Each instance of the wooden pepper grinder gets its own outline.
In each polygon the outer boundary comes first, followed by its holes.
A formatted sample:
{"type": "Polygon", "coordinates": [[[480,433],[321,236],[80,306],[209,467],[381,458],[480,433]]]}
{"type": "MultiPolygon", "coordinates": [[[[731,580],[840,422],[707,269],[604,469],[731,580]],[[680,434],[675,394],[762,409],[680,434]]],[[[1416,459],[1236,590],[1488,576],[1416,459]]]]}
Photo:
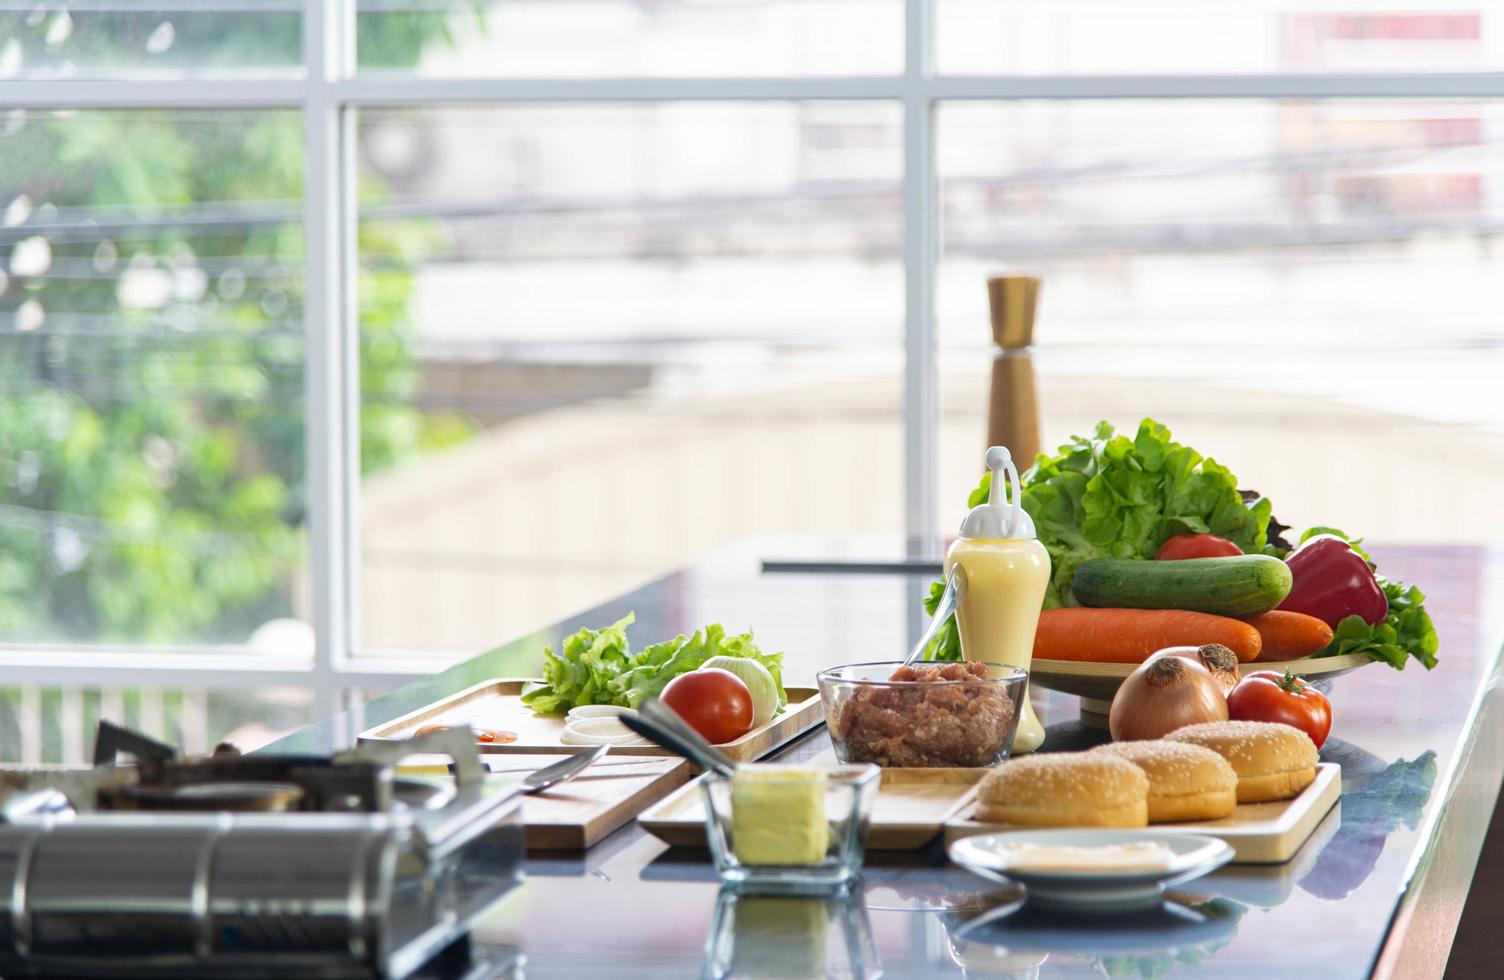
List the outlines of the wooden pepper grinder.
{"type": "Polygon", "coordinates": [[[987,283],[992,331],[995,345],[989,397],[987,446],[1007,446],[1020,467],[1029,467],[1040,450],[1041,436],[1035,372],[1032,356],[1032,344],[1041,280],[1036,276],[1006,275],[989,278],[987,283]]]}

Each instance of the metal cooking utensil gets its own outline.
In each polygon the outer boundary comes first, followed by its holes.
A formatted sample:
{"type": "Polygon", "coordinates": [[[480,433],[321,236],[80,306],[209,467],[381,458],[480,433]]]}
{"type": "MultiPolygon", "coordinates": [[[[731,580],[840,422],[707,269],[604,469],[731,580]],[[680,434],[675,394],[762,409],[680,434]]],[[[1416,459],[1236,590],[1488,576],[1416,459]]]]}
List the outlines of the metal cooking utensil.
{"type": "Polygon", "coordinates": [[[609,745],[602,744],[580,753],[567,757],[559,762],[540,769],[523,778],[522,783],[524,795],[530,795],[571,779],[603,757],[609,751],[609,745]]]}
{"type": "Polygon", "coordinates": [[[736,762],[715,748],[668,707],[655,697],[649,696],[639,703],[635,714],[627,713],[620,716],[622,723],[640,735],[669,750],[688,759],[702,768],[730,778],[737,766],[736,762]]]}
{"type": "Polygon", "coordinates": [[[919,660],[935,637],[942,625],[954,613],[959,602],[965,598],[967,587],[967,579],[964,567],[957,563],[952,569],[933,617],[925,631],[904,662],[904,666],[911,665],[919,660]]]}

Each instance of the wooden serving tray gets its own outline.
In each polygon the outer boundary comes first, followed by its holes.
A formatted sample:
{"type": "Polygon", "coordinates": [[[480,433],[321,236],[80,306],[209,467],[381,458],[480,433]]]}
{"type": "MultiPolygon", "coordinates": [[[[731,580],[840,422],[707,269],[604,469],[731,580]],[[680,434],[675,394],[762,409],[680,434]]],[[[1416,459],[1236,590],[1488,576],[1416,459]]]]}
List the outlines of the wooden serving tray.
{"type": "MultiPolygon", "coordinates": [[[[483,754],[573,754],[594,747],[565,745],[559,739],[566,720],[564,714],[538,715],[520,701],[520,692],[530,679],[491,679],[361,733],[359,740],[388,740],[408,737],[419,728],[430,724],[463,725],[516,732],[519,738],[508,744],[477,743],[483,754]]],[[[788,687],[786,708],[766,724],[719,748],[736,761],[756,760],[824,721],[824,713],[817,688],[788,687]]],[[[662,756],[671,754],[656,745],[612,746],[610,755],[662,756]]]]}
{"type": "MultiPolygon", "coordinates": [[[[527,850],[585,850],[633,819],[639,813],[691,780],[694,770],[688,762],[674,757],[635,757],[621,760],[610,754],[573,779],[522,799],[522,809],[527,850]]],[[[511,755],[495,760],[489,768],[494,773],[514,773],[518,776],[560,760],[558,754],[535,756],[511,755]]]]}
{"type": "MultiPolygon", "coordinates": [[[[870,851],[896,851],[921,849],[941,832],[948,819],[963,812],[971,803],[978,783],[989,770],[982,768],[884,768],[874,806],[866,847],[870,851]]],[[[673,846],[702,847],[706,845],[703,801],[697,781],[685,786],[639,816],[639,824],[650,833],[673,846]]]]}
{"type": "MultiPolygon", "coordinates": [[[[1111,701],[1122,682],[1137,668],[1139,664],[1081,662],[1064,660],[1034,659],[1030,667],[1030,685],[1082,697],[1081,717],[1084,724],[1105,730],[1111,701]]],[[[1340,656],[1279,662],[1249,662],[1239,664],[1239,673],[1242,677],[1260,670],[1290,671],[1315,682],[1331,679],[1375,662],[1365,654],[1349,654],[1340,656]]]]}
{"type": "MultiPolygon", "coordinates": [[[[1289,860],[1296,854],[1339,799],[1341,791],[1340,765],[1332,763],[1320,763],[1313,783],[1294,799],[1268,803],[1238,805],[1233,815],[1220,820],[1189,823],[1167,823],[1150,825],[1156,831],[1202,834],[1225,840],[1235,851],[1233,863],[1256,864],[1278,864],[1289,860]]],[[[975,821],[968,806],[959,816],[948,821],[944,827],[946,844],[967,836],[1021,828],[975,821]]]]}

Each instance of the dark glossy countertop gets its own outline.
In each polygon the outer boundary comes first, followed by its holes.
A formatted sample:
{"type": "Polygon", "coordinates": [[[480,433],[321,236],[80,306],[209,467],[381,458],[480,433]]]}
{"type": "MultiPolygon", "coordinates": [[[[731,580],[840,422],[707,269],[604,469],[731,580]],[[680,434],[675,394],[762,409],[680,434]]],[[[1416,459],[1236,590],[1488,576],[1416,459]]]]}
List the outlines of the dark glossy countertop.
{"type": "MultiPolygon", "coordinates": [[[[583,854],[528,860],[528,880],[499,904],[477,930],[477,938],[522,948],[528,977],[739,975],[743,976],[1179,976],[1322,977],[1440,975],[1504,771],[1504,696],[1496,686],[1504,628],[1504,552],[1481,548],[1374,548],[1382,572],[1423,586],[1442,637],[1441,664],[1429,675],[1416,665],[1401,673],[1376,664],[1332,682],[1335,731],[1321,755],[1343,766],[1343,800],[1291,862],[1280,866],[1232,866],[1182,887],[1161,912],[1101,920],[1006,910],[1008,892],[945,863],[942,853],[869,856],[863,889],[844,900],[741,898],[722,894],[703,851],[671,849],[630,825],[583,854]]],[[[634,638],[647,643],[715,621],[737,630],[753,627],[763,648],[785,651],[786,682],[807,682],[827,664],[901,657],[925,623],[917,603],[932,576],[920,574],[761,573],[758,558],[889,554],[878,542],[761,541],[662,579],[611,603],[366,704],[362,715],[333,718],[279,742],[275,748],[328,750],[349,744],[353,733],[490,677],[535,674],[543,647],[583,625],[602,625],[634,609],[634,638]]],[[[1046,749],[1076,748],[1100,738],[1076,723],[1076,698],[1040,691],[1034,700],[1049,733],[1046,749]]],[[[823,727],[785,750],[784,757],[830,757],[823,727]]]]}

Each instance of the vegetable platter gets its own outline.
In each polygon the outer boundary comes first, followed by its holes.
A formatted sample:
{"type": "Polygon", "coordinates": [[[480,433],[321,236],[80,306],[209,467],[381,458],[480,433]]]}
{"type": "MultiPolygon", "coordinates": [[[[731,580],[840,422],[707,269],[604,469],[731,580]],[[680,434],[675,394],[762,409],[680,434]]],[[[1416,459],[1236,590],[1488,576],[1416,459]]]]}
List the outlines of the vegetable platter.
{"type": "MultiPolygon", "coordinates": [[[[1106,730],[1111,702],[1120,685],[1139,665],[1128,663],[1102,663],[1035,659],[1031,665],[1030,682],[1039,687],[1081,697],[1081,722],[1090,727],[1106,730]]],[[[1374,662],[1366,654],[1356,653],[1273,665],[1298,671],[1299,675],[1314,683],[1328,681],[1374,662]]],[[[1238,670],[1240,677],[1271,668],[1271,664],[1260,662],[1239,663],[1238,670]]]]}
{"type": "MultiPolygon", "coordinates": [[[[1096,699],[1110,698],[1119,681],[1155,652],[1166,647],[1218,643],[1232,649],[1244,669],[1273,665],[1310,678],[1331,678],[1376,660],[1399,670],[1415,660],[1428,670],[1436,665],[1439,641],[1419,588],[1386,579],[1357,539],[1331,527],[1312,526],[1292,542],[1273,515],[1273,503],[1256,491],[1243,489],[1229,468],[1172,439],[1168,428],[1146,418],[1131,438],[1102,421],[1089,437],[1074,437],[1053,455],[1041,454],[1021,476],[1019,497],[1050,557],[1051,572],[1034,641],[1032,679],[1041,686],[1096,699]]],[[[953,618],[938,634],[928,653],[937,660],[961,660],[960,638],[953,618]]],[[[990,473],[970,497],[973,506],[988,498],[990,473]]],[[[944,587],[937,581],[925,605],[934,612],[944,587]]]]}
{"type": "Polygon", "coordinates": [[[558,653],[544,649],[542,678],[490,680],[361,734],[364,739],[388,739],[410,736],[431,728],[468,727],[475,731],[480,750],[489,753],[574,752],[604,744],[620,755],[663,755],[666,751],[631,732],[619,719],[648,696],[658,697],[690,726],[738,761],[754,760],[820,723],[824,716],[817,688],[785,689],[782,683],[782,654],[761,651],[750,633],[729,636],[719,623],[632,651],[627,631],[636,618],[630,613],[616,622],[598,629],[584,628],[565,638],[558,653]]]}
{"type": "MultiPolygon", "coordinates": [[[[478,744],[479,751],[490,754],[570,754],[591,749],[593,745],[570,745],[562,741],[567,718],[561,713],[538,714],[523,702],[524,692],[540,682],[536,679],[500,678],[489,680],[361,733],[360,740],[391,740],[407,738],[426,725],[461,726],[503,730],[516,736],[515,741],[478,744]]],[[[718,747],[737,761],[749,761],[761,757],[824,721],[824,714],[817,688],[794,687],[786,689],[788,705],[766,723],[718,747]]],[[[657,745],[612,745],[610,755],[659,756],[671,754],[657,745]]]]}

